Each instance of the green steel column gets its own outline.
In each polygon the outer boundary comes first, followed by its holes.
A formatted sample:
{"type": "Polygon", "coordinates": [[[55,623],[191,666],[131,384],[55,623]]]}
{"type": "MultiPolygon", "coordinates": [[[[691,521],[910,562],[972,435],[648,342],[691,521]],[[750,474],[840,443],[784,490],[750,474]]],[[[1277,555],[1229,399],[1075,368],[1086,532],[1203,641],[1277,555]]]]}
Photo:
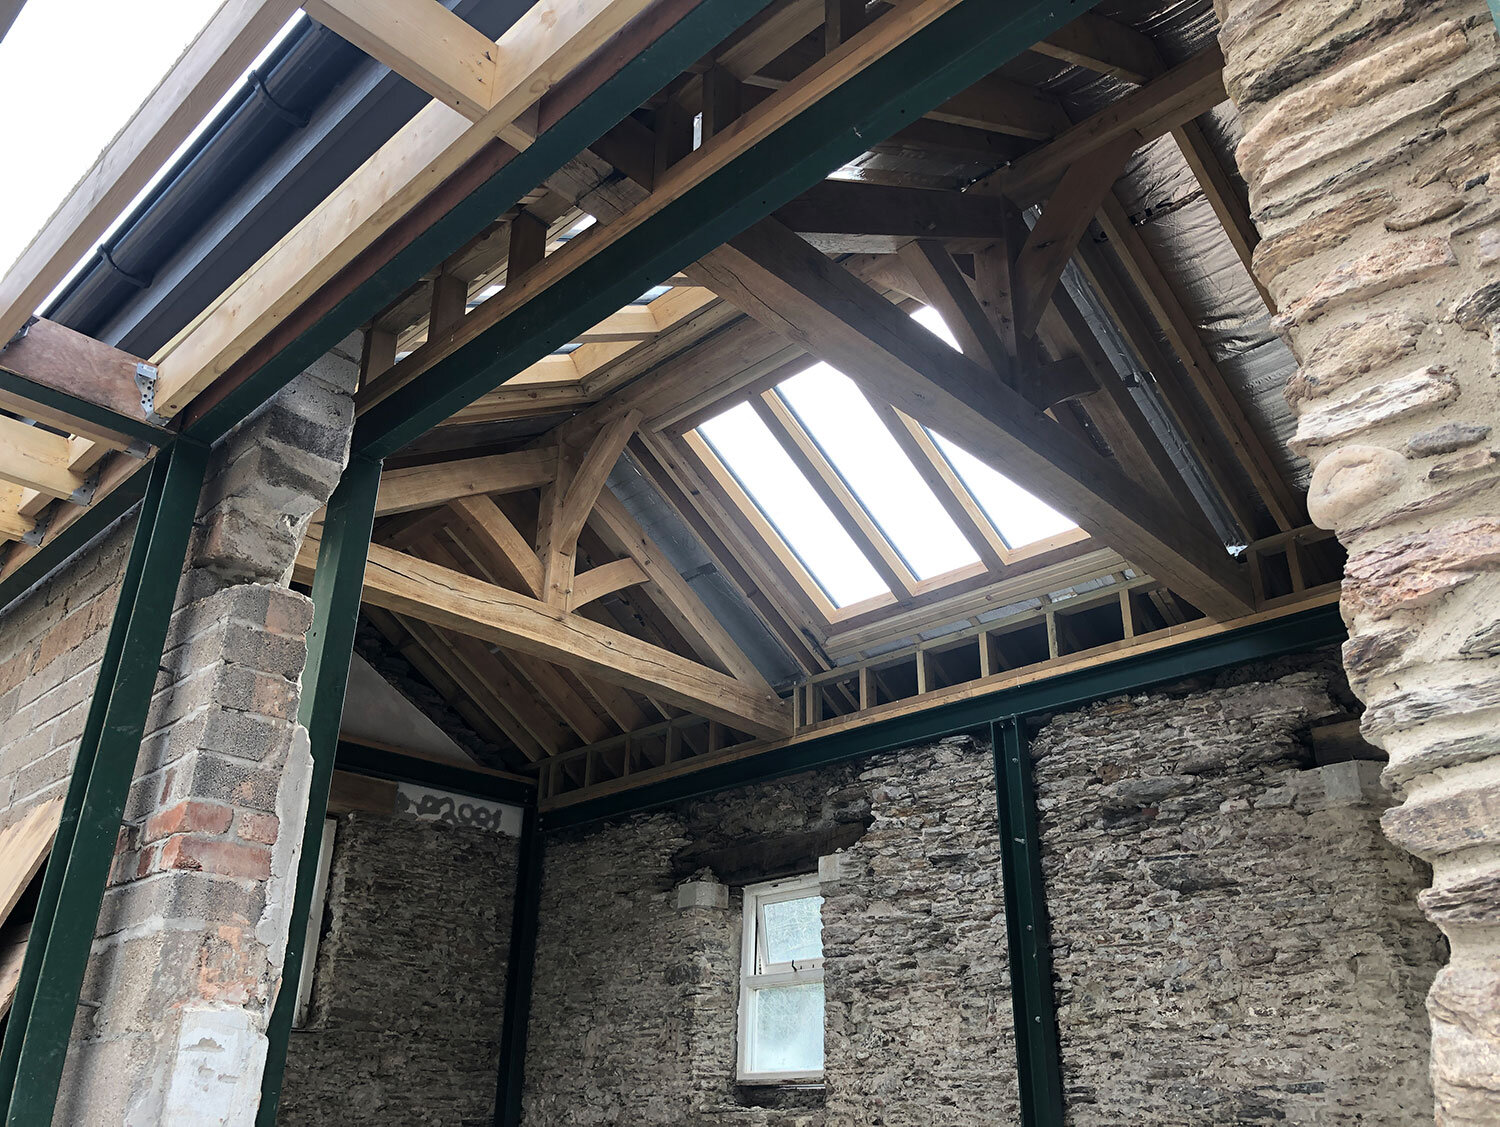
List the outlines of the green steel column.
{"type": "Polygon", "coordinates": [[[156,457],[69,787],[56,843],[50,856],[23,969],[22,988],[7,1026],[0,1091],[9,1096],[5,1120],[8,1127],[47,1127],[51,1122],[79,995],[145,725],[207,462],[208,447],[181,439],[156,457]]]}
{"type": "MultiPolygon", "coordinates": [[[[129,611],[134,602],[161,497],[170,459],[167,455],[154,459],[148,470],[149,477],[106,644],[84,728],[76,755],[51,856],[65,859],[70,850],[96,752],[129,621],[129,611]]],[[[29,1021],[44,943],[28,943],[0,1054],[0,1118],[8,1112],[22,1040],[29,1021]]],[[[59,890],[66,865],[47,863],[32,924],[34,935],[46,935],[55,917],[59,890]]]]}
{"type": "Polygon", "coordinates": [[[267,1027],[268,1044],[257,1127],[272,1127],[276,1119],[305,946],[305,939],[327,806],[381,471],[381,461],[354,455],[328,505],[312,593],[315,616],[307,637],[307,659],[303,674],[298,720],[307,729],[313,762],[299,863],[280,986],[267,1027]]]}
{"type": "Polygon", "coordinates": [[[521,1120],[524,1073],[543,870],[543,841],[534,800],[525,810],[518,857],[511,940],[509,948],[494,1123],[499,1127],[519,1127],[521,1120]]]}
{"type": "Polygon", "coordinates": [[[1031,767],[1027,753],[1023,718],[1010,717],[990,725],[995,772],[1017,1059],[1023,1127],[1063,1127],[1063,1104],[1050,949],[1050,933],[1040,861],[1040,844],[1031,767]]]}

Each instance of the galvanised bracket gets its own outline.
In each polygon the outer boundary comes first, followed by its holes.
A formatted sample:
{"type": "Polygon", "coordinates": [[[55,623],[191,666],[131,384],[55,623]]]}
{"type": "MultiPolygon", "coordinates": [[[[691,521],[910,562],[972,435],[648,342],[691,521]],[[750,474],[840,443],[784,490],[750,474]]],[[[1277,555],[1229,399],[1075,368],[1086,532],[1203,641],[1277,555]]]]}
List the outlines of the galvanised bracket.
{"type": "Polygon", "coordinates": [[[165,427],[169,421],[154,410],[156,386],[159,374],[157,367],[142,361],[137,363],[134,380],[140,393],[141,408],[146,421],[154,426],[165,427]]]}

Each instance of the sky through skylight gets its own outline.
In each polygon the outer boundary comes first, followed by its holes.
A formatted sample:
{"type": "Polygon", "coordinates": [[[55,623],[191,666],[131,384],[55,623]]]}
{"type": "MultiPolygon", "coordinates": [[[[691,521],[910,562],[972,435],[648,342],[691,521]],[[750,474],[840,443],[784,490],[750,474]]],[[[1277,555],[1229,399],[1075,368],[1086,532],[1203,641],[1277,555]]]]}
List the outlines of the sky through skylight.
{"type": "Polygon", "coordinates": [[[836,606],[840,607],[889,592],[885,584],[750,405],[742,403],[697,428],[718,456],[836,606]]]}
{"type": "Polygon", "coordinates": [[[979,558],[853,381],[825,363],[819,363],[779,384],[777,390],[918,579],[929,579],[975,562],[979,558]]]}
{"type": "MultiPolygon", "coordinates": [[[[918,580],[928,580],[976,563],[979,557],[853,380],[821,361],[778,384],[776,391],[918,580]]],[[[884,582],[753,408],[743,402],[697,427],[719,458],[837,608],[888,592],[884,582]]],[[[1018,548],[1076,528],[1074,523],[944,436],[928,431],[944,457],[1009,547],[1018,548]]],[[[923,307],[913,318],[957,349],[956,340],[935,310],[923,307]]]]}

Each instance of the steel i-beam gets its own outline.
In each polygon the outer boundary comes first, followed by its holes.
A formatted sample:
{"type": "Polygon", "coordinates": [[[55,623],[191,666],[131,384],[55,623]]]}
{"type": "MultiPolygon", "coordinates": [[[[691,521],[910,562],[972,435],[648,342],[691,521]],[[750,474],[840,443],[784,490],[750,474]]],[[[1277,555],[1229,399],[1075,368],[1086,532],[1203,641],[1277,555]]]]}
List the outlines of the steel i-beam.
{"type": "Polygon", "coordinates": [[[45,1127],[50,1124],[84,974],[138,754],[207,462],[207,446],[181,440],[157,456],[149,481],[63,809],[57,836],[46,868],[17,993],[0,1055],[0,1099],[4,1099],[7,1127],[45,1127]]]}
{"type": "Polygon", "coordinates": [[[267,1027],[268,1044],[257,1127],[274,1127],[283,1083],[285,1062],[302,969],[308,923],[335,760],[347,681],[379,486],[382,462],[354,455],[329,501],[312,592],[314,619],[307,636],[307,655],[297,718],[308,734],[312,763],[302,841],[280,985],[267,1027]]]}
{"type": "Polygon", "coordinates": [[[1027,752],[1023,717],[1010,717],[991,725],[1002,870],[1022,1127],[1063,1127],[1063,1100],[1050,949],[1050,931],[1040,859],[1041,848],[1030,759],[1027,752]]]}

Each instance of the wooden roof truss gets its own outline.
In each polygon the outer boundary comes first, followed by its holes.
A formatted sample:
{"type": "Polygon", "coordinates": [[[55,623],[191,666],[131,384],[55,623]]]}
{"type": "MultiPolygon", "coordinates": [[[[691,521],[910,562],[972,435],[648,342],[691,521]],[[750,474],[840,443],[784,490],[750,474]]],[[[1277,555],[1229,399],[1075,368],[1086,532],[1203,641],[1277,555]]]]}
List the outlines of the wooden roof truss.
{"type": "MultiPolygon", "coordinates": [[[[365,593],[369,618],[480,734],[534,764],[555,794],[584,790],[875,710],[1202,623],[1237,620],[1313,594],[1338,571],[1336,551],[1307,532],[1305,511],[1113,189],[1132,152],[1170,135],[1247,267],[1257,239],[1242,195],[1194,119],[1225,99],[1216,47],[1168,67],[1146,35],[1090,12],[1034,46],[1033,51],[1134,85],[1102,111],[1076,122],[1054,96],[997,71],[908,125],[855,162],[521,371],[498,372],[491,391],[451,411],[417,456],[393,460],[384,473],[365,593]],[[979,562],[922,581],[774,388],[776,383],[818,358],[853,378],[979,562]],[[866,603],[836,608],[694,428],[735,402],[749,403],[890,589],[866,603]],[[786,702],[606,484],[621,464],[637,472],[696,539],[712,566],[803,674],[786,702]],[[1250,566],[1230,556],[1061,281],[1069,262],[1081,269],[1246,542],[1250,566]],[[1079,523],[1079,531],[1013,550],[928,433],[940,432],[1079,523]],[[954,352],[905,315],[919,303],[936,308],[959,341],[954,352]],[[957,634],[875,656],[937,627],[957,634]],[[934,158],[930,170],[891,162],[914,153],[934,158]],[[1042,644],[1027,651],[1016,638],[1040,626],[1042,644]],[[989,615],[1037,600],[996,627],[989,615]],[[520,427],[499,446],[477,436],[520,427]]],[[[306,0],[305,11],[424,90],[433,101],[156,356],[136,358],[42,320],[1,354],[0,491],[1,579],[81,510],[129,476],[164,427],[200,417],[253,373],[264,351],[317,316],[466,189],[530,146],[569,109],[570,88],[641,35],[665,0],[542,1],[494,43],[435,0],[306,0]],[[43,390],[60,389],[134,423],[121,431],[49,403],[43,390]],[[138,379],[149,369],[152,404],[143,410],[138,379]]],[[[777,0],[392,301],[365,327],[358,411],[377,411],[759,143],[962,1],[777,0]]],[[[231,0],[0,285],[0,339],[9,340],[295,8],[289,0],[231,0]]],[[[299,563],[303,579],[315,561],[316,535],[299,563]]]]}

